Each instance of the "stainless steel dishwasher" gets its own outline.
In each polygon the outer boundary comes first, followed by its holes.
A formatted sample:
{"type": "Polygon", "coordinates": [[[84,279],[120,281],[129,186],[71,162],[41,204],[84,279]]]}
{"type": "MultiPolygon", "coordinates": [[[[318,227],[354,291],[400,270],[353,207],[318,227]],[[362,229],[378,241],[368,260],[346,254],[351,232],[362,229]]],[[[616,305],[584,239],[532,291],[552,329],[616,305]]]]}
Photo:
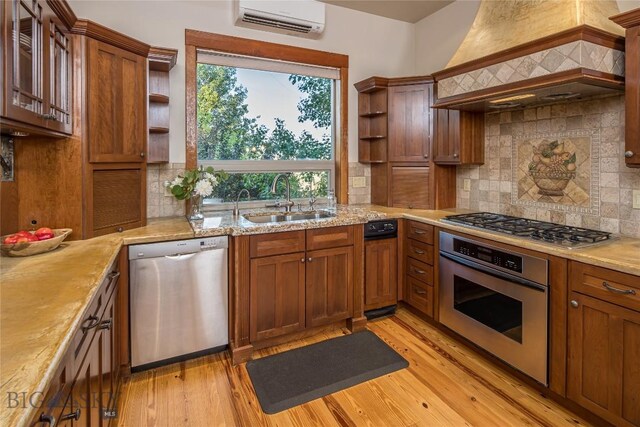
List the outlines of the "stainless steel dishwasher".
{"type": "Polygon", "coordinates": [[[225,236],[129,246],[130,278],[130,330],[132,370],[138,371],[206,354],[224,349],[228,343],[228,238],[225,236]]]}

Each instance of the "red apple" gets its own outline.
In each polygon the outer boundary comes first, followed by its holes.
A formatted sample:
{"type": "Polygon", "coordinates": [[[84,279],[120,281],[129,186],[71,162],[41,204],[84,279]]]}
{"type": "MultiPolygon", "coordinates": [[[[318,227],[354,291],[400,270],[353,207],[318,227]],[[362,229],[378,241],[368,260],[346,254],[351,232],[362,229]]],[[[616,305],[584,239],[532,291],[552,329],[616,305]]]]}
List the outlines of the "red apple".
{"type": "Polygon", "coordinates": [[[29,235],[31,236],[26,236],[26,238],[27,238],[29,242],[36,242],[40,240],[37,236],[33,235],[29,235]]]}
{"type": "Polygon", "coordinates": [[[13,235],[20,236],[29,236],[33,234],[28,231],[24,230],[22,230],[18,232],[13,235]]]}
{"type": "Polygon", "coordinates": [[[35,236],[40,240],[47,240],[53,238],[54,236],[53,230],[47,227],[41,227],[43,228],[39,228],[35,233],[35,236]]]}
{"type": "Polygon", "coordinates": [[[7,236],[3,241],[4,244],[14,244],[16,243],[19,236],[15,234],[14,234],[7,236]]]}

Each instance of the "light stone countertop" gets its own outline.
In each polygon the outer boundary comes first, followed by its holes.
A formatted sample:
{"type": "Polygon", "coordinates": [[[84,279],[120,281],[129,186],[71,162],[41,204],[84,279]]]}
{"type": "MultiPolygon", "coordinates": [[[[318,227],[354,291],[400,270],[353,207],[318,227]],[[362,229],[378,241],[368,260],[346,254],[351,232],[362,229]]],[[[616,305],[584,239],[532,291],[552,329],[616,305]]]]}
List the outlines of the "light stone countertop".
{"type": "Polygon", "coordinates": [[[191,224],[183,217],[148,220],[148,226],[83,241],[63,243],[62,247],[49,253],[23,258],[0,258],[0,387],[3,409],[0,413],[0,426],[25,426],[39,409],[31,407],[8,409],[8,392],[45,392],[61,359],[69,348],[73,333],[77,329],[85,311],[123,245],[186,239],[206,236],[255,234],[363,223],[376,218],[405,218],[488,239],[640,276],[640,239],[619,237],[609,242],[581,249],[568,249],[534,241],[440,222],[444,216],[469,211],[456,209],[440,211],[391,208],[372,205],[339,206],[337,218],[323,220],[274,224],[253,224],[242,218],[234,219],[229,211],[209,215],[207,220],[191,224]]]}

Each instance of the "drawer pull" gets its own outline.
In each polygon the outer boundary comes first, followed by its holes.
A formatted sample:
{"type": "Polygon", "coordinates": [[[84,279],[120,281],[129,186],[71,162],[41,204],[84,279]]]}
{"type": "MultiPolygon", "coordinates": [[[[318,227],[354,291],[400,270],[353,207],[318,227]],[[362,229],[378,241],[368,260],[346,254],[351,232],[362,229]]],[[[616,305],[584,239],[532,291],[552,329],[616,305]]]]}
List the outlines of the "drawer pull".
{"type": "Polygon", "coordinates": [[[83,321],[81,328],[83,332],[86,332],[91,329],[97,327],[100,322],[98,317],[93,315],[83,321]]]}
{"type": "Polygon", "coordinates": [[[602,286],[606,288],[608,290],[615,293],[629,295],[636,295],[636,291],[632,289],[621,289],[611,286],[608,282],[604,281],[603,280],[602,286]]]}
{"type": "Polygon", "coordinates": [[[570,303],[571,307],[575,308],[579,307],[579,305],[578,301],[574,300],[571,300],[570,303]]]}
{"type": "Polygon", "coordinates": [[[413,269],[415,273],[419,274],[423,274],[427,273],[425,271],[420,269],[415,268],[413,269]]]}
{"type": "Polygon", "coordinates": [[[56,420],[54,416],[42,413],[41,414],[38,420],[39,422],[48,424],[50,426],[54,427],[56,424],[56,420]]]}
{"type": "Polygon", "coordinates": [[[108,275],[108,279],[112,282],[116,280],[121,274],[119,271],[113,271],[108,275]]]}
{"type": "Polygon", "coordinates": [[[306,260],[310,263],[314,260],[312,259],[314,258],[310,257],[306,260]]]}
{"type": "Polygon", "coordinates": [[[426,231],[425,231],[418,229],[414,228],[413,230],[413,234],[414,233],[419,235],[426,234],[426,231]]]}
{"type": "Polygon", "coordinates": [[[425,254],[425,251],[417,249],[414,248],[414,252],[417,254],[421,254],[419,255],[425,254]]]}
{"type": "Polygon", "coordinates": [[[305,263],[305,258],[303,258],[305,257],[301,258],[300,262],[301,260],[301,263],[305,263]]]}
{"type": "Polygon", "coordinates": [[[81,414],[81,410],[79,407],[77,410],[68,414],[62,415],[60,417],[60,421],[73,420],[78,421],[80,418],[81,414]]]}
{"type": "Polygon", "coordinates": [[[427,294],[427,291],[421,289],[416,287],[414,287],[414,293],[418,294],[419,295],[423,295],[427,294]]]}
{"type": "Polygon", "coordinates": [[[112,324],[112,319],[108,319],[101,322],[98,328],[99,330],[108,329],[106,330],[111,330],[112,324]]]}

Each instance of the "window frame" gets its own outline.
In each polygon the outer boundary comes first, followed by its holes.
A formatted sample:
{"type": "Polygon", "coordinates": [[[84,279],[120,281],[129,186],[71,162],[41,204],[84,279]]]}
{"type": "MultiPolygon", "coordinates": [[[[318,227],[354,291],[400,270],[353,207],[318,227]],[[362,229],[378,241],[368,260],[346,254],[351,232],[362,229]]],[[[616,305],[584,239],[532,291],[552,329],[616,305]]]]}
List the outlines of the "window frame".
{"type": "MultiPolygon", "coordinates": [[[[339,69],[340,79],[335,82],[335,117],[333,129],[334,141],[333,160],[321,161],[313,161],[313,170],[318,170],[319,162],[328,162],[334,170],[335,183],[333,183],[338,201],[346,204],[348,200],[348,69],[349,56],[345,55],[298,47],[188,29],[185,31],[186,71],[186,169],[192,169],[198,167],[197,150],[197,50],[202,49],[267,59],[334,68],[339,69]]],[[[290,161],[269,161],[269,167],[257,165],[255,161],[224,161],[229,172],[251,172],[272,171],[276,165],[286,168],[288,163],[296,162],[294,171],[305,171],[304,159],[290,161]]],[[[200,164],[206,165],[219,166],[222,161],[201,161],[200,164]]]]}

